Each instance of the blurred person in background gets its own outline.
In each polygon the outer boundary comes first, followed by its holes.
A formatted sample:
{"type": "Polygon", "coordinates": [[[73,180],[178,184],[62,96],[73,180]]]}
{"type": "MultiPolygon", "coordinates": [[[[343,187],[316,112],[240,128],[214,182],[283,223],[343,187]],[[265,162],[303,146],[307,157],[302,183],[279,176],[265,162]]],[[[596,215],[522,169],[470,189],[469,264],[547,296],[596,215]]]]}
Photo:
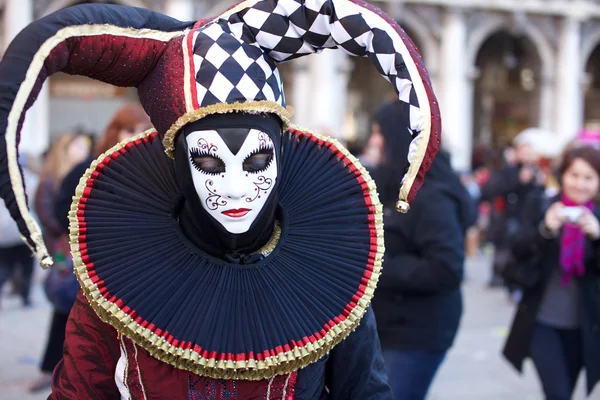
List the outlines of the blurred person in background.
{"type": "Polygon", "coordinates": [[[90,141],[88,137],[82,134],[75,135],[67,134],[59,137],[53,142],[46,156],[42,171],[40,175],[39,184],[34,199],[36,212],[42,228],[45,241],[48,243],[50,254],[54,255],[58,241],[62,232],[54,215],[54,206],[56,195],[64,177],[73,167],[89,157],[90,153],[90,141]]]}
{"type": "MultiPolygon", "coordinates": [[[[12,218],[6,206],[4,200],[0,204],[0,301],[4,284],[12,277],[15,290],[22,300],[23,305],[27,307],[31,305],[30,294],[30,290],[33,271],[35,261],[32,257],[30,249],[22,240],[17,225],[12,218]]],[[[38,175],[29,168],[34,159],[24,156],[19,156],[25,181],[25,185],[27,192],[27,198],[31,206],[33,196],[38,184],[38,175]]]]}
{"type": "Polygon", "coordinates": [[[490,155],[490,150],[488,146],[481,143],[475,143],[473,149],[471,160],[471,171],[467,174],[462,175],[463,182],[472,196],[474,198],[478,201],[481,195],[482,178],[485,181],[489,175],[489,167],[487,162],[490,155]]]}
{"type": "Polygon", "coordinates": [[[481,189],[480,201],[489,203],[491,207],[491,214],[486,238],[494,245],[494,253],[492,267],[492,275],[489,282],[489,287],[498,287],[503,286],[502,274],[510,259],[510,239],[517,233],[525,200],[532,191],[540,187],[539,178],[540,171],[537,165],[537,155],[534,149],[529,143],[516,141],[514,145],[514,157],[505,151],[504,153],[506,165],[502,168],[492,173],[489,180],[481,189]]]}
{"type": "MultiPolygon", "coordinates": [[[[37,185],[43,162],[44,154],[40,156],[22,155],[21,158],[26,165],[28,175],[30,180],[32,180],[33,184],[37,185]]],[[[15,268],[12,273],[9,279],[10,290],[8,293],[9,296],[17,297],[21,296],[23,285],[23,276],[22,278],[23,271],[19,268],[15,268]]],[[[29,187],[26,191],[30,192],[29,187]]],[[[29,202],[33,199],[28,198],[29,202]]],[[[35,265],[35,259],[34,261],[34,267],[35,265]]]]}
{"type": "Polygon", "coordinates": [[[380,155],[380,162],[372,174],[377,184],[381,202],[384,207],[384,217],[386,252],[384,258],[383,271],[373,303],[389,379],[396,400],[420,400],[425,398],[429,387],[448,350],[452,346],[462,313],[462,297],[460,288],[465,258],[465,236],[467,229],[475,223],[477,215],[476,205],[450,165],[450,158],[447,152],[440,152],[433,162],[420,191],[407,214],[396,213],[397,185],[408,164],[398,154],[405,154],[410,144],[410,138],[397,134],[397,127],[405,125],[407,106],[399,101],[383,106],[375,116],[376,128],[369,142],[370,152],[380,155]]]}
{"type": "Polygon", "coordinates": [[[530,357],[536,368],[547,400],[570,400],[582,367],[586,369],[588,395],[600,378],[600,210],[594,201],[600,191],[600,151],[587,146],[566,150],[559,168],[560,194],[549,198],[544,191],[539,195],[531,195],[524,208],[523,217],[519,232],[512,241],[512,253],[518,267],[515,281],[524,288],[524,295],[519,305],[504,351],[506,358],[521,372],[524,358],[530,357]]]}
{"type": "Polygon", "coordinates": [[[384,144],[383,142],[383,138],[379,124],[377,122],[373,122],[371,126],[371,134],[368,141],[367,145],[362,149],[361,153],[358,158],[362,165],[367,169],[372,170],[376,168],[380,162],[382,157],[382,152],[384,144]]]}
{"type": "Polygon", "coordinates": [[[587,145],[595,148],[600,150],[600,130],[591,128],[587,128],[582,130],[578,133],[574,142],[575,145],[587,145]]]}
{"type": "MultiPolygon", "coordinates": [[[[119,109],[114,115],[108,125],[102,137],[98,139],[92,153],[88,149],[70,162],[66,174],[57,187],[54,204],[48,211],[52,213],[52,217],[55,224],[53,231],[55,235],[68,238],[68,213],[70,209],[73,196],[80,179],[93,160],[116,144],[144,131],[151,127],[149,118],[138,103],[128,103],[119,109]]],[[[66,325],[68,318],[68,312],[54,310],[48,342],[41,367],[42,376],[31,384],[30,391],[35,392],[50,388],[52,372],[62,357],[66,325]]],[[[67,242],[65,257],[70,258],[67,242]]],[[[49,201],[45,206],[50,207],[49,201]]]]}
{"type": "MultiPolygon", "coordinates": [[[[45,161],[40,175],[39,184],[34,199],[35,209],[51,256],[56,257],[58,252],[69,253],[69,244],[68,237],[63,232],[54,214],[55,202],[58,190],[65,176],[73,167],[89,157],[91,141],[85,134],[67,134],[59,137],[53,142],[46,155],[45,161]]],[[[30,386],[30,391],[36,392],[50,387],[52,371],[62,357],[62,347],[64,342],[65,330],[68,314],[61,310],[54,308],[46,347],[40,368],[42,373],[30,386]]]]}
{"type": "Polygon", "coordinates": [[[104,153],[117,144],[145,131],[152,127],[150,120],[142,107],[139,103],[128,103],[123,106],[114,114],[103,135],[97,142],[92,155],[87,159],[77,165],[68,173],[63,182],[59,191],[54,211],[63,232],[68,234],[68,215],[71,205],[73,196],[80,179],[92,162],[99,156],[104,153]]]}

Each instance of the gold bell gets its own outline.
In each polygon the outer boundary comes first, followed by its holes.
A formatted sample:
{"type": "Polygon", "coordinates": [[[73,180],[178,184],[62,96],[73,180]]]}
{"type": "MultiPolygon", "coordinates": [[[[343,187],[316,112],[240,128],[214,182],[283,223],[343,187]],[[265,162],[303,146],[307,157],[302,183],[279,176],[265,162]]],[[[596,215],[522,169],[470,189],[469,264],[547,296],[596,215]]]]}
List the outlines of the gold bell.
{"type": "Polygon", "coordinates": [[[396,210],[401,213],[405,214],[410,210],[410,206],[407,202],[402,200],[398,200],[396,204],[396,210]]]}

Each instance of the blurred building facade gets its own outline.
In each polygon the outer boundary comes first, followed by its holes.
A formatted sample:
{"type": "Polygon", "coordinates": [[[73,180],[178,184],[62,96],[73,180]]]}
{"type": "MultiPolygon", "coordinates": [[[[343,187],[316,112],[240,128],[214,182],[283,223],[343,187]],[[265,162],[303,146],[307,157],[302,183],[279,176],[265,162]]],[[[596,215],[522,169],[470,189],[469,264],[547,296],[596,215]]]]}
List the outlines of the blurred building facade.
{"type": "MultiPolygon", "coordinates": [[[[419,48],[429,72],[442,109],[445,147],[452,153],[454,165],[460,170],[469,170],[473,143],[502,146],[523,128],[537,126],[555,132],[558,141],[565,142],[585,126],[598,126],[600,121],[600,0],[395,0],[391,1],[370,1],[398,20],[419,48]]],[[[349,57],[338,51],[326,51],[317,57],[302,58],[281,66],[288,102],[294,110],[294,118],[299,124],[343,139],[360,141],[369,134],[371,115],[381,104],[395,97],[391,86],[379,76],[367,60],[349,57]]],[[[135,90],[112,87],[83,78],[58,74],[50,79],[36,105],[28,114],[28,125],[24,134],[24,151],[38,153],[44,150],[51,136],[78,126],[101,132],[108,118],[121,104],[136,98],[135,90]]],[[[69,0],[0,0],[0,49],[4,49],[12,37],[30,21],[67,6],[85,2],[69,0]]],[[[100,2],[150,8],[182,20],[189,20],[219,14],[238,0],[117,0],[100,2]]]]}

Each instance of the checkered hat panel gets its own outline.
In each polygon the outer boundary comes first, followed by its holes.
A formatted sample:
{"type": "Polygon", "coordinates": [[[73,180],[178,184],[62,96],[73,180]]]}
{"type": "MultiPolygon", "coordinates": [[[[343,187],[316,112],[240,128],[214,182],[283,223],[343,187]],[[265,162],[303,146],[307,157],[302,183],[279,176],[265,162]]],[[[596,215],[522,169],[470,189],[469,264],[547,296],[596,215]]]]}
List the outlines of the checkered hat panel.
{"type": "Polygon", "coordinates": [[[255,43],[251,43],[242,39],[243,31],[236,35],[226,21],[221,20],[215,22],[196,32],[193,39],[193,53],[198,101],[201,107],[219,103],[229,103],[264,100],[275,102],[285,107],[285,100],[281,78],[274,60],[255,43]]]}
{"type": "Polygon", "coordinates": [[[330,48],[338,48],[353,56],[368,57],[377,69],[394,87],[400,100],[408,104],[410,127],[415,133],[419,132],[422,120],[417,96],[403,57],[399,50],[400,46],[404,46],[401,39],[391,26],[381,24],[376,15],[361,12],[361,6],[348,6],[348,0],[264,0],[257,3],[229,16],[228,21],[232,31],[248,43],[260,45],[275,62],[282,62],[330,48]]]}

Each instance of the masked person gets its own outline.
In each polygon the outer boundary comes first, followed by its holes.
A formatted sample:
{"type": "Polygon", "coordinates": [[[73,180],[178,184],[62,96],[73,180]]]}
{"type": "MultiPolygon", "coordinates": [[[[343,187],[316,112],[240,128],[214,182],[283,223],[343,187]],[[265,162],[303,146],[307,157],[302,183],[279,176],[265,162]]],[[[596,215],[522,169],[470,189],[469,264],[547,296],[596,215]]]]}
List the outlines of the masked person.
{"type": "Polygon", "coordinates": [[[45,265],[51,262],[24,202],[15,155],[20,119],[46,77],[57,71],[85,75],[117,85],[137,87],[140,100],[155,128],[111,149],[93,162],[80,181],[69,216],[72,254],[82,290],[69,319],[63,360],[54,371],[52,399],[76,398],[267,399],[391,399],[370,302],[381,270],[383,239],[381,208],[373,182],[361,165],[337,141],[290,126],[277,63],[337,46],[352,55],[367,56],[395,87],[400,99],[408,104],[407,123],[398,133],[412,136],[411,166],[403,179],[398,209],[406,210],[438,148],[440,128],[437,105],[416,48],[392,19],[366,3],[345,0],[275,1],[245,1],[216,18],[186,23],[143,9],[93,4],[67,8],[30,25],[11,44],[0,66],[0,88],[5,106],[0,107],[0,132],[4,133],[0,162],[1,192],[24,237],[45,265]]]}

